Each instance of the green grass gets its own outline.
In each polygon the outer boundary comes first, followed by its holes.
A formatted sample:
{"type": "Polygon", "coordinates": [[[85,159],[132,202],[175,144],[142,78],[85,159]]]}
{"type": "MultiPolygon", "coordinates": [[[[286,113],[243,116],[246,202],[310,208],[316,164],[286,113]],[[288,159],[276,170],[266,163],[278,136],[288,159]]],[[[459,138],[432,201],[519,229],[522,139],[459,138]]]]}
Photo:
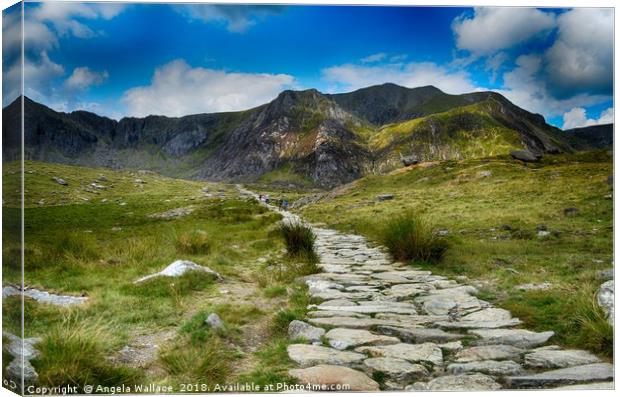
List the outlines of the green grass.
{"type": "MultiPolygon", "coordinates": [[[[447,229],[450,246],[440,263],[414,262],[418,266],[448,276],[462,276],[486,282],[481,292],[495,304],[511,310],[530,327],[540,330],[552,330],[556,332],[553,342],[570,346],[581,346],[575,335],[582,332],[596,339],[595,331],[584,323],[575,322],[580,307],[565,298],[579,294],[585,285],[597,286],[602,282],[595,277],[596,271],[612,267],[613,253],[613,202],[610,198],[612,188],[605,182],[613,170],[611,158],[606,152],[590,152],[567,155],[546,155],[541,163],[524,165],[505,156],[482,159],[428,163],[395,171],[387,175],[366,177],[354,183],[351,188],[329,199],[302,208],[301,215],[314,222],[322,222],[342,231],[362,234],[379,243],[386,221],[410,211],[432,221],[435,229],[447,229]],[[553,288],[542,292],[521,292],[516,286],[520,284],[550,282],[553,288]],[[564,208],[575,207],[580,210],[576,216],[565,217],[564,208]],[[376,196],[387,193],[394,194],[394,200],[377,201],[376,196]],[[543,224],[551,233],[545,237],[538,237],[538,229],[543,224]],[[484,177],[481,171],[489,171],[491,176],[484,177]]],[[[603,346],[595,350],[607,355],[603,346]]]]}
{"type": "Polygon", "coordinates": [[[432,225],[425,219],[418,216],[411,212],[406,212],[387,220],[385,225],[381,231],[380,241],[390,252],[394,259],[402,261],[408,261],[437,262],[441,260],[448,247],[446,239],[436,236],[433,232],[432,225]]]}
{"type": "Polygon", "coordinates": [[[312,229],[308,226],[298,222],[297,223],[283,222],[280,226],[279,232],[284,241],[288,254],[292,258],[301,258],[310,262],[316,262],[318,259],[314,246],[316,237],[312,229]]]}
{"type": "Polygon", "coordinates": [[[78,386],[79,393],[83,393],[82,387],[86,385],[117,386],[125,384],[133,384],[141,380],[141,374],[137,370],[110,363],[107,358],[115,346],[111,344],[108,335],[110,331],[103,322],[91,322],[76,312],[63,316],[62,320],[51,328],[37,347],[41,354],[39,358],[33,359],[32,364],[39,370],[39,385],[51,387],[62,385],[78,386]]]}
{"type": "MultiPolygon", "coordinates": [[[[258,258],[277,254],[283,247],[282,240],[272,233],[281,217],[250,200],[239,199],[234,187],[228,185],[178,180],[155,175],[32,162],[27,162],[25,226],[25,281],[27,285],[55,293],[88,296],[88,303],[70,310],[25,300],[25,335],[45,338],[46,347],[35,367],[48,384],[60,384],[70,377],[83,381],[88,378],[107,377],[113,384],[136,374],[145,381],[161,382],[162,378],[140,370],[108,367],[103,357],[119,350],[135,336],[182,325],[193,312],[216,311],[230,327],[222,342],[226,346],[239,343],[239,328],[243,321],[252,321],[268,315],[252,304],[221,307],[212,300],[221,299],[220,284],[208,275],[192,271],[179,278],[156,278],[140,284],[132,283],[138,278],[161,270],[177,259],[190,260],[219,272],[227,281],[254,280],[261,270],[258,258]],[[85,352],[93,353],[93,360],[77,355],[75,365],[57,351],[64,346],[70,351],[90,337],[93,345],[84,345],[85,352]],[[191,215],[169,220],[151,218],[152,214],[190,205],[196,208],[191,215]],[[102,175],[108,180],[97,182],[110,187],[93,194],[84,190],[102,175]],[[69,186],[61,186],[51,180],[52,175],[68,180],[69,186]],[[60,365],[85,374],[81,378],[73,372],[62,372],[60,365]],[[81,321],[67,321],[68,312],[78,314],[81,321]],[[144,184],[134,183],[135,178],[145,180],[144,184]],[[207,186],[210,195],[203,193],[202,188],[207,186]]],[[[221,379],[229,372],[213,367],[206,361],[196,361],[197,357],[212,355],[221,347],[209,338],[209,346],[193,346],[190,334],[181,334],[180,346],[189,346],[185,356],[166,355],[164,368],[172,380],[193,382],[204,378],[221,379]],[[193,362],[199,369],[189,370],[193,362]]],[[[7,232],[19,230],[19,207],[6,200],[3,207],[3,283],[19,283],[21,276],[19,261],[19,233],[7,232]]],[[[19,334],[20,306],[18,298],[3,299],[4,330],[19,334]]],[[[4,191],[18,187],[19,176],[14,165],[4,165],[4,191]]],[[[226,358],[233,366],[237,356],[229,354],[226,358]]],[[[222,354],[231,353],[225,348],[222,354]]]]}

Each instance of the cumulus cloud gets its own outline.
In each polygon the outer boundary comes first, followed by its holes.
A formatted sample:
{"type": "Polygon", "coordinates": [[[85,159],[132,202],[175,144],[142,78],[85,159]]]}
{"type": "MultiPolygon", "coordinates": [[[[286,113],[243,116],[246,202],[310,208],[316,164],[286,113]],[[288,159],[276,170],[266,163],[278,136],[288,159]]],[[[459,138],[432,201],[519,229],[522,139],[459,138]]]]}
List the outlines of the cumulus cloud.
{"type": "Polygon", "coordinates": [[[226,5],[204,4],[198,4],[194,5],[173,5],[173,9],[192,20],[197,20],[209,23],[217,23],[225,25],[229,32],[238,33],[242,33],[246,31],[260,19],[270,15],[275,15],[281,13],[285,7],[274,5],[226,5]]]}
{"type": "Polygon", "coordinates": [[[549,80],[552,88],[559,96],[566,96],[576,91],[587,91],[611,94],[613,85],[613,41],[614,19],[613,9],[593,8],[577,8],[564,13],[558,17],[558,37],[554,44],[547,50],[545,55],[549,80]]]}
{"type": "Polygon", "coordinates": [[[117,16],[127,7],[123,4],[101,3],[87,4],[89,3],[61,2],[47,3],[43,2],[31,12],[31,16],[32,20],[50,22],[58,33],[62,35],[71,34],[79,38],[84,38],[96,36],[98,34],[77,19],[79,18],[88,19],[103,19],[108,20],[117,16]]]}
{"type": "Polygon", "coordinates": [[[322,70],[323,79],[331,86],[330,91],[348,91],[389,82],[412,88],[422,86],[433,85],[448,93],[455,94],[474,91],[476,88],[465,71],[461,70],[451,70],[431,62],[412,62],[408,63],[393,63],[370,65],[347,64],[330,67],[322,70]]]}
{"type": "Polygon", "coordinates": [[[563,129],[567,129],[591,126],[591,125],[608,124],[613,122],[613,108],[609,108],[603,111],[598,119],[591,119],[587,118],[585,108],[576,107],[563,114],[563,129]]]}
{"type": "MultiPolygon", "coordinates": [[[[25,52],[24,63],[25,94],[35,100],[48,103],[60,103],[57,98],[51,98],[59,93],[51,82],[65,74],[63,67],[50,59],[49,54],[58,47],[59,36],[74,36],[80,38],[86,38],[96,36],[100,32],[95,32],[81,22],[85,19],[103,19],[107,20],[115,17],[125,10],[128,6],[123,4],[104,3],[45,2],[29,7],[24,20],[24,39],[28,44],[25,52]]],[[[13,101],[21,92],[21,45],[20,8],[11,7],[3,12],[3,107],[13,101]]],[[[75,76],[72,81],[77,83],[79,76],[75,76]]],[[[63,98],[63,103],[70,99],[63,98]]]]}
{"type": "Polygon", "coordinates": [[[530,8],[494,7],[479,7],[474,9],[474,16],[462,15],[454,20],[452,27],[456,37],[457,48],[480,56],[487,55],[509,48],[526,41],[541,33],[552,29],[555,25],[555,18],[553,14],[530,8]]]}
{"type": "Polygon", "coordinates": [[[543,60],[541,56],[536,54],[520,55],[515,61],[517,66],[511,71],[504,73],[503,77],[504,83],[503,88],[496,91],[502,94],[517,105],[529,111],[542,114],[546,117],[553,117],[560,116],[569,109],[576,107],[585,107],[601,103],[610,100],[611,96],[601,95],[595,95],[584,93],[577,94],[566,98],[556,98],[549,90],[544,79],[543,60]]]}
{"type": "Polygon", "coordinates": [[[359,60],[363,63],[371,63],[378,62],[386,58],[386,54],[384,53],[377,53],[368,56],[361,59],[359,60]]]}
{"type": "Polygon", "coordinates": [[[73,73],[71,75],[64,83],[65,87],[70,90],[84,91],[94,85],[99,85],[103,83],[108,77],[108,71],[99,72],[90,70],[88,67],[79,67],[74,69],[73,73]]]}
{"type": "Polygon", "coordinates": [[[193,68],[183,60],[176,60],[156,69],[150,85],[132,88],[124,93],[123,100],[128,109],[128,113],[133,116],[145,116],[153,114],[172,116],[181,116],[198,113],[232,111],[248,109],[270,101],[274,98],[283,90],[291,87],[294,83],[294,77],[284,74],[270,74],[236,73],[199,67],[193,68]]]}

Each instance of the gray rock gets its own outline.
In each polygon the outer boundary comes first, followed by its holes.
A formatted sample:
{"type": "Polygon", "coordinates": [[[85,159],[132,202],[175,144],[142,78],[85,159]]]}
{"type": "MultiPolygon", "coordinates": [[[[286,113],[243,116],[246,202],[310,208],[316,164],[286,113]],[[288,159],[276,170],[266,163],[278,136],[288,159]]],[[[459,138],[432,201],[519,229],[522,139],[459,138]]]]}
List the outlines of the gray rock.
{"type": "Polygon", "coordinates": [[[484,170],[477,173],[478,177],[483,178],[489,177],[492,176],[492,172],[488,170],[484,170]]]}
{"type": "Polygon", "coordinates": [[[9,340],[9,344],[6,348],[9,354],[10,354],[14,357],[23,357],[27,360],[30,360],[39,356],[40,352],[33,346],[41,341],[41,338],[26,338],[22,340],[21,338],[8,332],[4,332],[3,335],[9,340]]]}
{"type": "Polygon", "coordinates": [[[579,214],[579,209],[575,207],[568,207],[563,210],[564,216],[569,217],[573,217],[579,214]]]}
{"type": "Polygon", "coordinates": [[[417,313],[415,305],[409,303],[397,302],[362,301],[358,302],[358,304],[348,305],[342,305],[339,303],[334,303],[332,300],[321,304],[317,308],[321,310],[338,311],[347,311],[366,314],[377,313],[385,313],[414,314],[417,313]]]}
{"type": "Polygon", "coordinates": [[[52,180],[53,180],[57,183],[64,186],[67,186],[68,184],[64,179],[54,176],[53,175],[52,180]]]}
{"type": "Polygon", "coordinates": [[[22,295],[35,300],[40,303],[49,304],[65,307],[75,305],[84,304],[88,299],[88,297],[83,297],[53,294],[46,291],[42,291],[32,288],[27,288],[23,290],[14,286],[9,285],[3,288],[2,293],[3,298],[22,295]]]}
{"type": "Polygon", "coordinates": [[[516,388],[529,388],[553,386],[576,384],[576,383],[597,382],[612,380],[614,375],[613,369],[613,365],[606,363],[599,363],[595,364],[591,364],[574,367],[560,369],[539,373],[513,377],[508,377],[507,381],[510,386],[516,388]]]}
{"type": "Polygon", "coordinates": [[[609,280],[602,284],[599,289],[597,293],[597,300],[598,304],[602,307],[606,315],[608,321],[610,325],[614,326],[614,280],[609,280]]]}
{"type": "Polygon", "coordinates": [[[372,376],[379,374],[387,376],[392,383],[395,383],[402,387],[408,383],[421,378],[428,376],[429,374],[428,370],[423,366],[419,364],[412,364],[405,360],[394,358],[379,357],[377,358],[371,358],[364,360],[364,365],[368,373],[372,376]]]}
{"type": "Polygon", "coordinates": [[[398,298],[407,298],[416,296],[425,293],[425,291],[420,284],[397,284],[389,288],[386,293],[391,296],[398,298]]]}
{"type": "Polygon", "coordinates": [[[552,284],[548,282],[544,282],[542,283],[530,283],[518,285],[514,288],[525,291],[534,291],[547,290],[551,288],[552,288],[552,284]]]}
{"type": "MultiPolygon", "coordinates": [[[[7,374],[9,378],[17,382],[15,383],[21,384],[23,374],[23,382],[27,385],[36,383],[38,379],[38,374],[32,365],[29,360],[25,359],[22,357],[15,357],[9,364],[6,368],[7,374]]],[[[19,386],[21,389],[21,385],[19,386]]]]}
{"type": "Polygon", "coordinates": [[[525,350],[509,345],[487,345],[485,346],[475,346],[464,349],[456,353],[455,360],[457,362],[466,362],[490,360],[507,360],[518,359],[520,355],[525,350]]]}
{"type": "Polygon", "coordinates": [[[398,338],[387,336],[374,334],[366,330],[339,328],[328,331],[325,335],[329,342],[330,346],[339,350],[344,350],[353,347],[364,345],[384,345],[395,344],[401,342],[398,338]]]}
{"type": "Polygon", "coordinates": [[[307,313],[307,317],[312,318],[336,317],[347,317],[366,318],[370,318],[370,316],[365,314],[343,311],[335,311],[319,310],[314,311],[310,311],[307,313]]]}
{"type": "Polygon", "coordinates": [[[517,329],[512,330],[500,329],[479,329],[475,330],[470,330],[469,333],[483,338],[476,343],[480,345],[499,344],[506,344],[524,348],[531,348],[543,344],[554,335],[554,331],[539,332],[535,332],[527,330],[517,329]]]}
{"type": "Polygon", "coordinates": [[[413,362],[427,362],[437,366],[441,366],[443,362],[443,357],[441,349],[435,343],[411,344],[400,343],[398,344],[383,346],[365,346],[356,348],[355,351],[369,354],[374,357],[386,357],[397,358],[413,362]]]}
{"type": "Polygon", "coordinates": [[[537,154],[535,154],[528,150],[514,150],[516,151],[511,151],[510,154],[513,158],[524,162],[535,162],[539,161],[542,156],[537,154]]]}
{"type": "Polygon", "coordinates": [[[517,375],[522,372],[522,366],[513,361],[498,361],[489,360],[485,361],[474,361],[467,363],[453,363],[447,366],[447,372],[457,375],[458,374],[475,372],[498,376],[517,375]]]}
{"type": "Polygon", "coordinates": [[[411,156],[403,156],[402,155],[401,160],[404,166],[409,166],[414,165],[419,163],[419,161],[417,157],[413,155],[409,155],[411,156]]]}
{"type": "Polygon", "coordinates": [[[537,350],[537,351],[526,354],[524,358],[524,363],[526,367],[541,368],[559,368],[570,367],[594,363],[600,362],[600,359],[594,355],[584,350],[537,350]]]}
{"type": "Polygon", "coordinates": [[[336,387],[335,390],[352,391],[379,391],[379,384],[363,373],[346,367],[333,365],[318,365],[310,368],[289,370],[288,375],[298,380],[300,384],[309,384],[313,391],[330,391],[331,387],[336,387]],[[342,389],[337,388],[339,385],[342,389]]]}
{"type": "Polygon", "coordinates": [[[314,345],[300,344],[292,344],[287,347],[287,352],[290,359],[301,367],[309,367],[321,364],[340,365],[350,365],[359,363],[366,358],[363,354],[347,351],[342,351],[327,347],[314,345]]]}
{"type": "Polygon", "coordinates": [[[382,195],[378,195],[377,198],[378,201],[386,201],[394,199],[394,195],[392,194],[380,194],[382,195]]]}
{"type": "Polygon", "coordinates": [[[436,323],[439,326],[444,328],[459,329],[492,328],[512,327],[521,323],[520,319],[512,318],[510,311],[498,308],[487,308],[461,317],[458,321],[444,321],[436,323]]]}
{"type": "Polygon", "coordinates": [[[393,325],[398,324],[394,321],[370,318],[344,317],[317,317],[315,318],[308,318],[307,321],[314,325],[322,327],[335,328],[339,327],[343,328],[362,329],[369,329],[378,325],[393,325]]]}
{"type": "Polygon", "coordinates": [[[591,383],[574,385],[558,387],[552,388],[552,390],[614,390],[614,382],[601,382],[599,383],[591,383]]]}
{"type": "Polygon", "coordinates": [[[396,336],[405,342],[414,343],[434,342],[441,343],[457,340],[464,337],[463,335],[450,333],[444,331],[440,329],[427,328],[423,328],[386,326],[378,326],[377,330],[383,334],[396,336]]]}
{"type": "Polygon", "coordinates": [[[168,266],[163,270],[157,273],[142,277],[133,282],[137,284],[151,279],[155,277],[163,276],[168,277],[179,277],[186,273],[190,271],[198,271],[206,273],[212,275],[215,279],[219,280],[223,280],[222,276],[218,273],[207,267],[198,265],[193,262],[185,260],[177,260],[168,266]]]}
{"type": "Polygon", "coordinates": [[[596,272],[596,276],[598,279],[605,280],[613,279],[614,277],[614,269],[612,268],[608,268],[610,269],[601,270],[596,272]]]}
{"type": "Polygon", "coordinates": [[[487,375],[479,374],[463,374],[461,375],[452,375],[439,377],[432,380],[425,385],[424,389],[431,391],[473,391],[496,390],[500,389],[501,385],[495,382],[494,379],[487,375]]]}
{"type": "Polygon", "coordinates": [[[205,325],[206,323],[210,328],[215,329],[224,329],[225,327],[223,322],[219,316],[215,313],[211,313],[207,318],[205,321],[205,325]]]}
{"type": "Polygon", "coordinates": [[[321,328],[315,327],[305,322],[297,320],[293,320],[289,325],[288,330],[288,335],[289,339],[296,339],[301,338],[306,340],[310,342],[321,342],[321,337],[325,334],[325,330],[321,328]]]}

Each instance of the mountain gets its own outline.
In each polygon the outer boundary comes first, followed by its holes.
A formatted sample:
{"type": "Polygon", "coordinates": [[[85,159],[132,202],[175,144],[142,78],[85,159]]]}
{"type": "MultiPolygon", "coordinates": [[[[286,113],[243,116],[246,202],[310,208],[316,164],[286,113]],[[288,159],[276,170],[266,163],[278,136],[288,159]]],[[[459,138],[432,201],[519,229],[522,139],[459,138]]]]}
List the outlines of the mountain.
{"type": "MultiPolygon", "coordinates": [[[[27,159],[70,164],[116,168],[148,169],[176,177],[248,182],[256,181],[301,184],[331,187],[348,182],[370,173],[387,171],[400,166],[403,156],[412,156],[420,160],[456,159],[504,154],[511,150],[524,147],[538,153],[553,153],[573,150],[563,131],[547,124],[542,116],[522,110],[497,93],[479,92],[461,95],[449,95],[432,86],[409,89],[391,83],[362,89],[349,93],[328,95],[315,90],[285,91],[269,103],[245,111],[194,115],[175,118],[160,116],[114,120],[84,111],[60,113],[24,97],[25,154],[27,159]]],[[[3,109],[4,159],[16,158],[19,151],[19,125],[21,101],[16,101],[3,109]]]]}
{"type": "Polygon", "coordinates": [[[579,128],[565,130],[565,132],[571,139],[572,146],[581,150],[600,149],[609,149],[613,147],[613,124],[600,124],[602,125],[597,125],[579,128]]]}

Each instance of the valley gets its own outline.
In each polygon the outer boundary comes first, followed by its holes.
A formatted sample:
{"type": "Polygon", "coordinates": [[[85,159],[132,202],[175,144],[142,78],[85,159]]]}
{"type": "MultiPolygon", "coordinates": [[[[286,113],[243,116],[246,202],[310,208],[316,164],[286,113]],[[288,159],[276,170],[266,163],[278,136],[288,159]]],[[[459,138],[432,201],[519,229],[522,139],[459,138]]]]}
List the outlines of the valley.
{"type": "MultiPolygon", "coordinates": [[[[61,381],[115,385],[151,382],[160,386],[173,385],[177,393],[185,383],[234,384],[238,382],[261,385],[296,382],[289,371],[297,366],[289,347],[304,340],[289,337],[291,320],[308,321],[309,305],[322,302],[299,277],[321,271],[319,267],[288,257],[277,229],[281,216],[258,204],[244,189],[232,184],[174,179],[148,171],[118,171],[30,161],[25,163],[25,285],[29,288],[67,296],[87,298],[85,303],[62,307],[25,298],[25,337],[39,338],[34,346],[40,354],[31,360],[41,386],[61,381]],[[189,272],[176,279],[157,278],[143,284],[134,283],[141,277],[160,271],[177,260],[188,260],[217,272],[223,280],[198,272],[189,272]],[[214,329],[207,320],[214,312],[224,325],[214,329]]],[[[395,271],[427,271],[476,287],[475,297],[512,312],[528,330],[554,333],[548,343],[595,352],[603,363],[611,359],[613,331],[594,299],[603,273],[612,266],[612,186],[607,182],[612,172],[611,158],[605,150],[572,154],[546,155],[539,163],[525,164],[506,155],[479,159],[424,162],[381,175],[369,176],[329,191],[283,187],[277,184],[247,184],[250,191],[290,200],[295,212],[319,228],[333,228],[343,233],[365,236],[371,248],[380,242],[381,226],[395,215],[411,210],[432,219],[433,232],[450,242],[444,258],[440,263],[412,262],[395,271]]],[[[4,287],[19,284],[17,225],[5,221],[18,218],[19,164],[4,165],[4,287]]],[[[4,297],[5,333],[19,334],[19,298],[4,297]]],[[[374,378],[385,391],[393,386],[378,374],[374,378]]],[[[321,262],[334,263],[337,268],[339,261],[322,255],[321,262]]],[[[428,382],[431,378],[420,376],[418,382],[428,382]]],[[[5,353],[5,369],[11,356],[5,353]]]]}

